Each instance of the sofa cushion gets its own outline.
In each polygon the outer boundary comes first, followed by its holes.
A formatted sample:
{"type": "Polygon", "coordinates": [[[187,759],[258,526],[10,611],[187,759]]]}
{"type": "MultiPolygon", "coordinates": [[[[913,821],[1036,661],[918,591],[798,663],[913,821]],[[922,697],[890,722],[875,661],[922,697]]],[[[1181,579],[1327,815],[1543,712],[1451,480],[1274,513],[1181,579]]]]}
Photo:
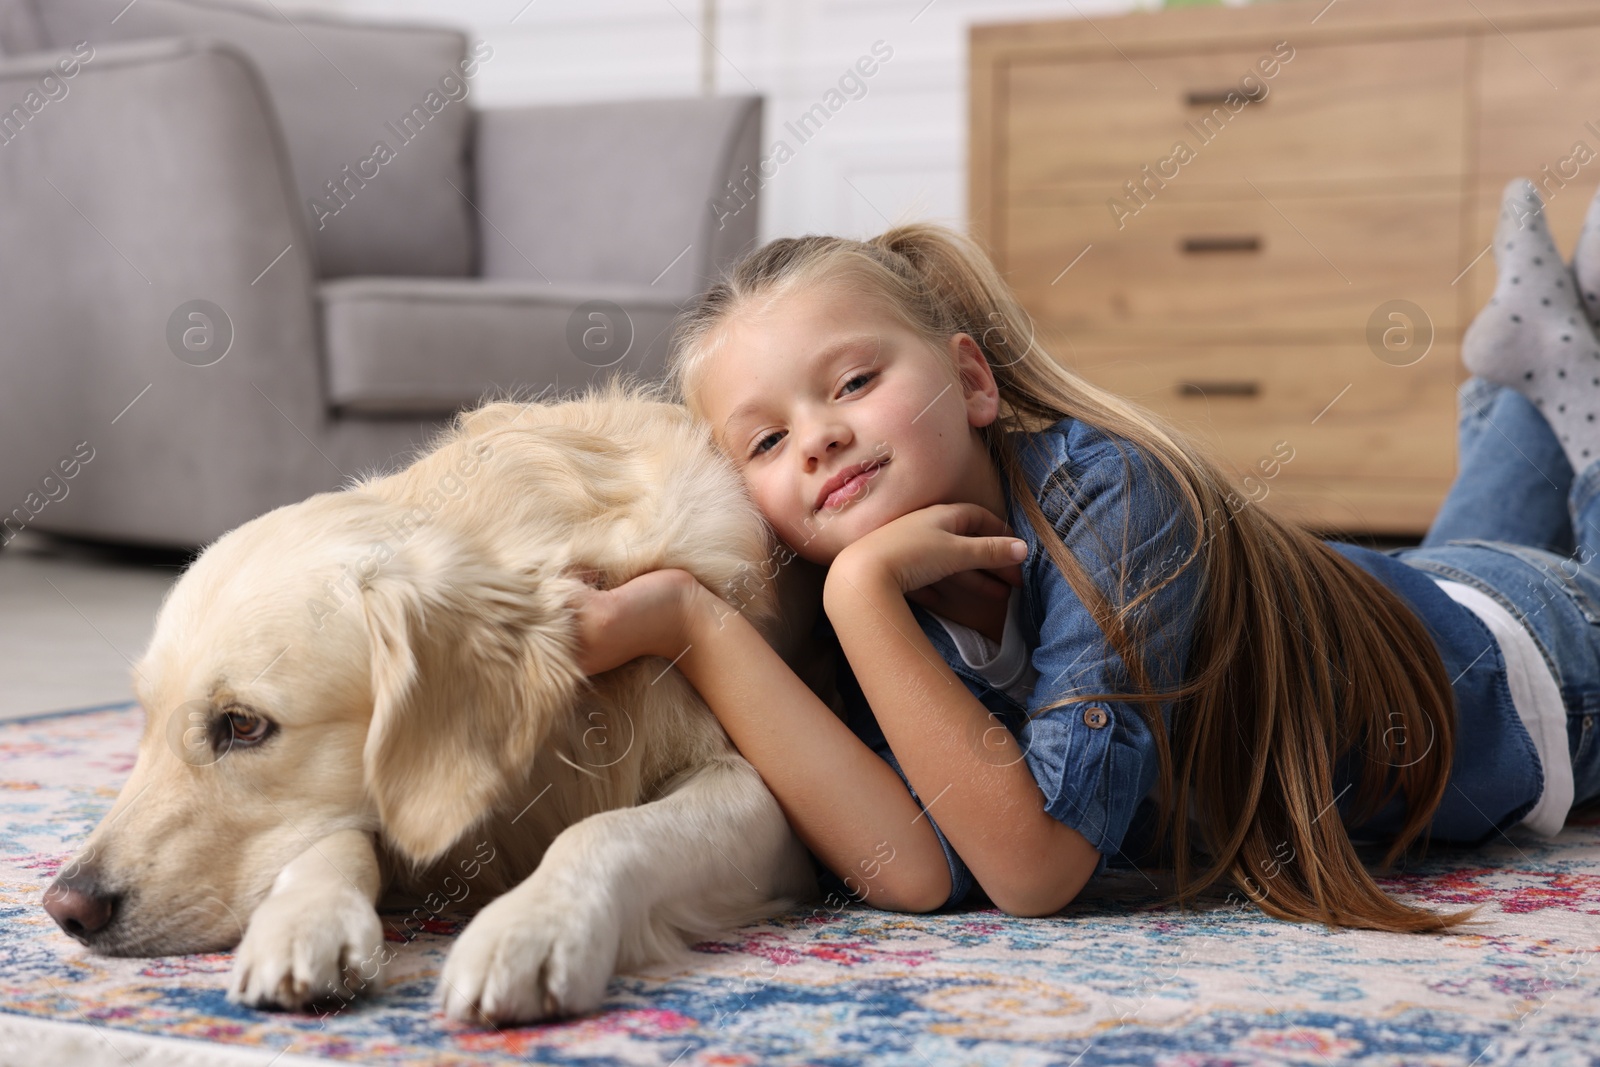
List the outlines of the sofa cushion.
{"type": "Polygon", "coordinates": [[[86,39],[91,44],[157,36],[204,35],[234,44],[258,65],[285,135],[298,188],[297,201],[315,251],[321,278],[355,274],[462,276],[476,274],[476,216],[465,197],[471,190],[467,156],[471,128],[470,85],[489,46],[477,43],[469,57],[465,35],[450,29],[342,19],[265,4],[208,0],[33,0],[36,18],[56,51],[86,39]]]}
{"type": "Polygon", "coordinates": [[[0,55],[12,56],[34,52],[47,47],[47,40],[31,0],[0,0],[0,55]]]}
{"type": "Polygon", "coordinates": [[[671,325],[680,307],[671,295],[647,285],[615,284],[552,285],[534,281],[366,277],[327,281],[320,286],[329,403],[341,415],[442,417],[495,396],[553,387],[559,394],[620,372],[655,381],[662,376],[671,325]]]}
{"type": "Polygon", "coordinates": [[[760,96],[723,96],[554,104],[514,108],[484,108],[476,117],[474,161],[478,205],[495,226],[483,242],[481,275],[494,278],[535,278],[554,282],[627,281],[669,289],[685,296],[701,292],[756,236],[758,207],[736,208],[758,196],[751,164],[759,161],[760,96]]]}

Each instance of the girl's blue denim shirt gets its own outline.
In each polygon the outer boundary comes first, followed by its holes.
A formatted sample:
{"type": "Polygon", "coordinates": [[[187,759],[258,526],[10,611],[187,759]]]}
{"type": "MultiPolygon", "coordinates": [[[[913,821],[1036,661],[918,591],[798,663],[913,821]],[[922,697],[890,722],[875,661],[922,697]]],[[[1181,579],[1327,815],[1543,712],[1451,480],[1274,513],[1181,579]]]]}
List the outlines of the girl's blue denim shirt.
{"type": "MultiPolygon", "coordinates": [[[[1039,715],[1038,709],[1073,692],[1126,692],[1131,686],[1123,665],[1084,604],[1042,548],[1038,536],[1002,478],[1012,532],[1030,546],[1022,567],[1020,616],[1038,680],[1025,706],[968,667],[938,619],[918,604],[908,603],[926,637],[968,689],[1012,733],[1053,817],[1083,834],[1101,854],[1094,876],[1111,866],[1167,865],[1170,856],[1153,846],[1159,754],[1138,704],[1118,701],[1075,702],[1039,715]]],[[[1116,598],[1114,582],[1127,581],[1127,598],[1176,570],[1195,543],[1196,531],[1165,469],[1129,441],[1067,416],[1038,433],[1013,435],[1029,487],[1048,521],[1101,588],[1116,598]]],[[[1386,554],[1346,543],[1328,543],[1397,592],[1422,619],[1439,647],[1462,712],[1451,783],[1432,823],[1432,838],[1475,843],[1520,819],[1536,801],[1543,784],[1536,753],[1512,705],[1503,660],[1489,631],[1476,616],[1441,591],[1427,574],[1386,554]]],[[[1183,679],[1198,613],[1204,574],[1199,560],[1144,604],[1154,619],[1144,653],[1152,685],[1172,689],[1183,679]]],[[[879,727],[845,656],[835,643],[837,684],[850,729],[894,768],[916,797],[879,727]]],[[[944,907],[959,903],[973,890],[976,880],[927,812],[946,856],[953,886],[944,907]]],[[[1379,815],[1350,830],[1352,837],[1379,839],[1399,827],[1405,806],[1398,795],[1379,815]]],[[[860,875],[842,879],[813,858],[821,887],[855,901],[871,896],[860,875]]],[[[1334,788],[1341,817],[1353,799],[1350,752],[1335,767],[1334,788]]],[[[1173,702],[1160,705],[1170,736],[1173,702]]]]}

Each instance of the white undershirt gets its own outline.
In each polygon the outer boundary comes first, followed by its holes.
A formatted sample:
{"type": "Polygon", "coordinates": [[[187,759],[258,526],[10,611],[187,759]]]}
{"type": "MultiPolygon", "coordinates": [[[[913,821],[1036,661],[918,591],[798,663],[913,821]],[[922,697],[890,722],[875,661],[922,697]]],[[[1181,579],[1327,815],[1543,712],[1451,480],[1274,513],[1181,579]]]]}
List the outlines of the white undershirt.
{"type": "Polygon", "coordinates": [[[1030,651],[1026,646],[1018,614],[1020,610],[1020,591],[1014,586],[1008,600],[1007,614],[1001,644],[997,645],[980,632],[930,611],[948,633],[967,666],[978,672],[993,687],[1007,693],[1025,707],[1038,679],[1038,671],[1032,666],[1030,651]]]}
{"type": "MultiPolygon", "coordinates": [[[[1544,791],[1520,824],[1545,837],[1560,833],[1574,798],[1574,786],[1567,740],[1566,712],[1558,684],[1527,629],[1494,600],[1471,586],[1430,575],[1444,592],[1482,620],[1498,644],[1507,667],[1507,681],[1515,708],[1535,747],[1544,775],[1544,791]]],[[[930,611],[948,633],[965,663],[992,685],[1025,706],[1038,680],[1019,620],[1020,592],[1015,587],[1010,594],[1002,641],[998,646],[980,632],[930,611]]]]}
{"type": "Polygon", "coordinates": [[[1507,679],[1514,706],[1535,747],[1544,772],[1544,792],[1520,824],[1543,836],[1553,836],[1562,830],[1575,793],[1567,737],[1567,716],[1558,683],[1527,628],[1492,598],[1472,586],[1431,575],[1442,590],[1480,618],[1498,643],[1507,668],[1507,679]]]}

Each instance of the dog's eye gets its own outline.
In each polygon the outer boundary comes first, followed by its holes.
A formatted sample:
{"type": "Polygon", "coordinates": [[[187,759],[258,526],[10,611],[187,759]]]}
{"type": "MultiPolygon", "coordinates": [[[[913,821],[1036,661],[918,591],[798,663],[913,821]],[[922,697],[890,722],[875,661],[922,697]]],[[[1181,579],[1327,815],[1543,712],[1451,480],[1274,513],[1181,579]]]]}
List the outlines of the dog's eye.
{"type": "Polygon", "coordinates": [[[212,739],[214,750],[220,754],[232,748],[246,748],[258,745],[272,735],[277,725],[271,720],[247,710],[235,708],[227,711],[217,719],[212,739]]]}

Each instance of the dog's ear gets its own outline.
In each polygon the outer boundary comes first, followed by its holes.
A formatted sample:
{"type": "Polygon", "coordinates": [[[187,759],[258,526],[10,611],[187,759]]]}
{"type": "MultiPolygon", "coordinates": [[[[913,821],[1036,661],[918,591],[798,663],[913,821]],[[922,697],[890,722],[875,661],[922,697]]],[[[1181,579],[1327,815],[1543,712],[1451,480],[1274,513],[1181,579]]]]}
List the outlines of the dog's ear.
{"type": "Polygon", "coordinates": [[[371,649],[371,687],[375,706],[364,749],[364,779],[378,810],[386,839],[417,864],[433,861],[483,817],[528,768],[556,717],[571,709],[586,679],[577,665],[577,639],[566,602],[578,580],[552,572],[514,573],[492,566],[456,543],[423,527],[363,585],[363,608],[371,649]]]}

